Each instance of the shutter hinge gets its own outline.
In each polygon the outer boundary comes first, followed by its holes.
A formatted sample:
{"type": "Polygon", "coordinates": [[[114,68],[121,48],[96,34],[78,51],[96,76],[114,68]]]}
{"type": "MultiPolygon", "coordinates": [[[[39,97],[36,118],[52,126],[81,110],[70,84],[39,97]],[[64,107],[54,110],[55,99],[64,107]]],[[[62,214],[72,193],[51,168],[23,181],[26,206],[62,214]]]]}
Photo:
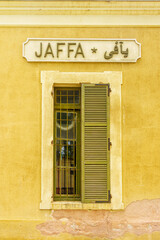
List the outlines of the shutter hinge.
{"type": "Polygon", "coordinates": [[[108,138],[108,151],[110,151],[110,147],[112,146],[112,141],[111,143],[110,138],[108,138]]]}
{"type": "Polygon", "coordinates": [[[111,201],[112,195],[110,194],[110,190],[108,190],[108,200],[106,201],[95,201],[95,203],[110,203],[111,201]]]}
{"type": "Polygon", "coordinates": [[[110,96],[110,94],[112,91],[109,84],[108,85],[108,96],[110,96]]]}
{"type": "Polygon", "coordinates": [[[109,189],[108,191],[108,202],[112,202],[111,201],[112,196],[109,189]]]}
{"type": "Polygon", "coordinates": [[[54,90],[52,89],[51,94],[53,97],[54,93],[54,90]]]}

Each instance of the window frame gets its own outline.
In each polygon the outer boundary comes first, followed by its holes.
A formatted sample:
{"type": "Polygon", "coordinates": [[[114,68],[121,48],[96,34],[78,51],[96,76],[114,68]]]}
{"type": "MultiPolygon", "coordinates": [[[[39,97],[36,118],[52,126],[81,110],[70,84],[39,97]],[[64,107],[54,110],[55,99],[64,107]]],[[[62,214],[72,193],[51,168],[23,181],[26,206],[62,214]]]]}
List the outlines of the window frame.
{"type": "MultiPolygon", "coordinates": [[[[122,114],[121,105],[121,96],[122,74],[121,72],[95,72],[89,73],[85,72],[69,72],[47,71],[41,71],[42,95],[42,146],[41,153],[42,151],[41,160],[41,198],[40,209],[112,209],[114,210],[119,209],[123,209],[124,205],[122,201],[122,147],[121,124],[121,118],[122,114]],[[81,85],[81,83],[93,83],[110,84],[111,89],[110,106],[110,136],[112,144],[110,155],[111,194],[112,196],[111,203],[93,203],[71,202],[53,202],[53,143],[54,129],[53,116],[54,106],[53,87],[65,86],[70,87],[77,87],[81,85]]],[[[81,110],[84,108],[81,106],[81,110]]]]}
{"type": "MultiPolygon", "coordinates": [[[[57,111],[64,112],[72,112],[76,113],[77,117],[76,137],[76,141],[80,140],[78,141],[80,142],[76,144],[76,157],[77,161],[76,168],[80,169],[81,168],[80,157],[80,152],[81,136],[80,137],[81,129],[80,123],[81,113],[81,91],[80,87],[78,88],[58,87],[60,88],[53,88],[54,94],[54,137],[54,141],[52,142],[55,142],[56,137],[56,113],[57,111]],[[55,92],[57,89],[60,90],[78,90],[79,92],[79,103],[56,103],[56,98],[57,96],[55,92]],[[78,152],[79,150],[79,154],[78,152]]],[[[55,152],[53,158],[53,169],[54,173],[53,186],[54,201],[80,201],[81,191],[81,180],[80,171],[79,173],[76,169],[76,176],[77,185],[76,183],[77,191],[77,195],[79,195],[80,196],[75,196],[74,194],[69,196],[69,194],[65,195],[62,194],[58,195],[56,193],[56,173],[55,175],[56,169],[56,142],[53,149],[55,152]]]]}

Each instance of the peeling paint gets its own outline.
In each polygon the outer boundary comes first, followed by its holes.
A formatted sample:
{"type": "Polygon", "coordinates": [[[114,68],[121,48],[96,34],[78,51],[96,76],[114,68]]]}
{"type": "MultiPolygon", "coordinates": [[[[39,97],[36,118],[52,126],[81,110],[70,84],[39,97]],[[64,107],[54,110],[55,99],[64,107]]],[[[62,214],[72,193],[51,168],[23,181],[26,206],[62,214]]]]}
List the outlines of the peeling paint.
{"type": "Polygon", "coordinates": [[[52,221],[48,221],[44,223],[37,225],[37,229],[44,235],[56,235],[62,233],[68,233],[74,235],[82,235],[92,237],[99,237],[113,239],[123,236],[126,233],[130,233],[138,235],[146,234],[150,234],[155,231],[160,231],[160,199],[156,199],[152,200],[143,200],[134,202],[127,206],[125,210],[121,211],[94,210],[58,210],[52,212],[52,221]]]}

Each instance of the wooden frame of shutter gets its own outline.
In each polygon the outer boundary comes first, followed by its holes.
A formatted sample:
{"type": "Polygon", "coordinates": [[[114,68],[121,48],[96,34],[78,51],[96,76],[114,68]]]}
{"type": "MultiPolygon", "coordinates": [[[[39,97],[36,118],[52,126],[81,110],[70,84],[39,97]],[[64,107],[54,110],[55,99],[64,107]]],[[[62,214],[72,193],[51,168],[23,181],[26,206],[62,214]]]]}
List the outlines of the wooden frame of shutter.
{"type": "Polygon", "coordinates": [[[81,121],[82,127],[81,125],[82,133],[81,152],[82,186],[82,202],[90,203],[93,202],[110,202],[110,151],[109,153],[110,145],[110,132],[109,111],[110,101],[109,92],[110,94],[109,84],[82,84],[81,96],[81,104],[82,108],[81,115],[82,113],[81,121]]]}

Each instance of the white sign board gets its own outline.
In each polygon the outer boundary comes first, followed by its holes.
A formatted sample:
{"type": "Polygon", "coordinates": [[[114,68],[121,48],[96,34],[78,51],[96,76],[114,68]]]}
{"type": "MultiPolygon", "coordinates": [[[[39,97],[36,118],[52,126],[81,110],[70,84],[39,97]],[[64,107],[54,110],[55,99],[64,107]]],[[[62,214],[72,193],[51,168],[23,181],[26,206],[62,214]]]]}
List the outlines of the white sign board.
{"type": "Polygon", "coordinates": [[[26,42],[23,43],[23,57],[29,62],[136,62],[141,56],[141,44],[136,41],[136,39],[55,39],[53,38],[49,39],[41,38],[43,39],[35,38],[28,38],[26,42]]]}

